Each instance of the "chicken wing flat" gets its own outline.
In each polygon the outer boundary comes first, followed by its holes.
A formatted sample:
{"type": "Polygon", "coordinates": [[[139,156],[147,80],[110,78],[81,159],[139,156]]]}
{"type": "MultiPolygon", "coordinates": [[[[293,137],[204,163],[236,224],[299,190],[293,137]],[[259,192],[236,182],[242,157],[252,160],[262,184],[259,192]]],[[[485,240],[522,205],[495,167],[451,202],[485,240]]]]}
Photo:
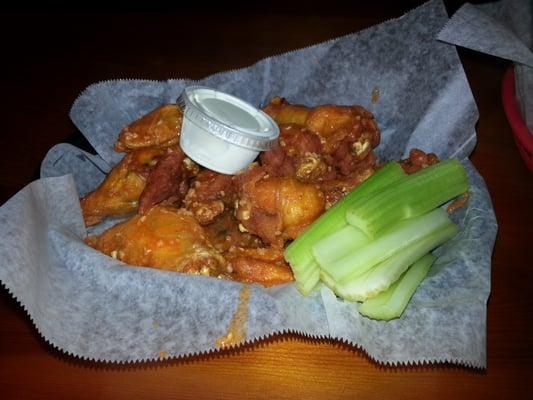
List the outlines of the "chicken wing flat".
{"type": "Polygon", "coordinates": [[[157,158],[162,156],[166,151],[158,148],[147,148],[137,150],[129,153],[113,168],[105,179],[95,191],[89,193],[80,200],[82,210],[85,222],[89,226],[101,222],[105,217],[123,216],[134,212],[137,210],[139,198],[145,187],[147,178],[151,170],[157,161],[157,158]]]}
{"type": "Polygon", "coordinates": [[[232,279],[245,283],[257,283],[268,287],[293,281],[294,279],[290,266],[285,262],[283,254],[283,248],[273,246],[264,248],[251,248],[233,247],[230,251],[224,255],[230,264],[232,272],[232,279]]]}
{"type": "Polygon", "coordinates": [[[89,245],[106,254],[132,265],[151,267],[167,270],[219,277],[230,277],[226,261],[218,251],[209,243],[204,230],[189,211],[168,206],[157,205],[153,207],[144,215],[136,215],[130,219],[114,226],[98,236],[88,237],[86,241],[89,245]]]}
{"type": "Polygon", "coordinates": [[[160,147],[167,147],[178,143],[180,134],[183,116],[181,109],[176,104],[168,104],[159,107],[137,120],[123,128],[114,147],[115,151],[124,152],[128,152],[136,149],[155,146],[160,147]]]}

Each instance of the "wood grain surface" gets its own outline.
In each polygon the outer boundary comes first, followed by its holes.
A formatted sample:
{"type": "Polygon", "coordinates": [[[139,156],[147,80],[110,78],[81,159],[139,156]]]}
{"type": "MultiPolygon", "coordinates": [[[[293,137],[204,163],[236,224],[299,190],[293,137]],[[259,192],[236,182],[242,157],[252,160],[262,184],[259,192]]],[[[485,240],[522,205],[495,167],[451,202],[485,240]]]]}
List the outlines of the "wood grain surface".
{"type": "MultiPolygon", "coordinates": [[[[488,305],[488,365],[485,371],[450,365],[388,367],[376,364],[361,351],[332,340],[314,340],[294,335],[282,335],[233,351],[150,364],[132,365],[107,365],[77,360],[53,348],[42,339],[23,310],[3,287],[0,291],[0,399],[188,398],[231,398],[395,398],[399,399],[512,398],[533,398],[533,178],[520,159],[500,101],[502,76],[508,64],[497,59],[460,49],[459,53],[479,108],[478,144],[471,158],[488,184],[500,227],[492,263],[492,291],[488,305]]],[[[35,178],[41,161],[49,148],[58,142],[71,141],[83,145],[67,115],[72,102],[87,85],[104,79],[127,78],[167,79],[173,77],[199,78],[215,72],[246,66],[264,57],[309,45],[358,30],[401,14],[419,3],[411,1],[389,5],[385,2],[357,2],[348,7],[336,2],[295,4],[274,3],[229,9],[220,4],[208,12],[177,4],[167,8],[159,4],[149,7],[137,1],[128,11],[121,5],[82,5],[65,9],[6,9],[0,12],[0,29],[2,45],[2,96],[0,142],[0,199],[2,203],[35,178]]],[[[450,10],[457,8],[458,2],[446,2],[450,10]]]]}

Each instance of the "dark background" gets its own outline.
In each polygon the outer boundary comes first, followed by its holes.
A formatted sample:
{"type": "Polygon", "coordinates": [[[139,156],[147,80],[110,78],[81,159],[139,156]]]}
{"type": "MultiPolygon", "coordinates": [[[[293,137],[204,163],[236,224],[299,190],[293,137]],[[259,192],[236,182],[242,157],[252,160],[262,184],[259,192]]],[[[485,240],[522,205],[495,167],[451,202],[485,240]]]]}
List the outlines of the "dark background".
{"type": "MultiPolygon", "coordinates": [[[[246,66],[266,56],[305,46],[398,16],[423,3],[411,0],[394,2],[381,0],[369,2],[312,1],[308,2],[209,2],[209,6],[202,2],[122,1],[117,2],[89,1],[62,3],[34,4],[26,2],[0,6],[0,35],[2,58],[0,65],[2,78],[0,148],[12,156],[0,157],[0,205],[30,181],[38,178],[38,167],[48,148],[59,142],[68,141],[86,149],[90,148],[67,117],[71,104],[85,87],[97,81],[120,78],[162,79],[188,77],[197,79],[218,71],[246,66]],[[301,24],[313,26],[312,37],[307,31],[305,36],[292,27],[296,17],[301,24]],[[238,46],[244,49],[238,58],[225,56],[238,46]],[[183,58],[195,60],[194,68],[184,66],[183,58]]],[[[448,12],[452,13],[463,3],[459,1],[446,1],[448,12]]]]}

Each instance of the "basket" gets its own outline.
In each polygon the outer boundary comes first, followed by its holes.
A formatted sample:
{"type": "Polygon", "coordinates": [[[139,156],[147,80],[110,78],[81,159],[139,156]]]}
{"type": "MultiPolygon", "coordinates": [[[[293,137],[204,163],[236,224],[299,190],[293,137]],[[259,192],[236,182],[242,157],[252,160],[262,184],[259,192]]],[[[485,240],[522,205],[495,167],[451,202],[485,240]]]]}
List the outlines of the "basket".
{"type": "Polygon", "coordinates": [[[529,170],[533,173],[533,134],[528,128],[521,114],[515,95],[515,86],[514,69],[511,65],[504,75],[502,86],[502,101],[504,110],[513,132],[514,138],[520,154],[529,170]]]}

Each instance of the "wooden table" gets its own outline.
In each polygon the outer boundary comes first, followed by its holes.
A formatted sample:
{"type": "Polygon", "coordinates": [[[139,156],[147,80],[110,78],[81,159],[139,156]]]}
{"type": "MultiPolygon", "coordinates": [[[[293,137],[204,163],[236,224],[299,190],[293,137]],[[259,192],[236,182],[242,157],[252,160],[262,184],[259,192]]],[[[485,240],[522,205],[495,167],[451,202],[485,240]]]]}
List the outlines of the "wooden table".
{"type": "MultiPolygon", "coordinates": [[[[533,178],[520,159],[500,102],[500,84],[507,63],[496,59],[459,49],[479,109],[478,144],[471,158],[489,186],[500,228],[492,263],[492,292],[488,306],[488,368],[482,371],[450,365],[399,367],[385,367],[372,362],[363,352],[333,341],[308,339],[293,335],[283,335],[233,351],[159,363],[123,366],[98,364],[81,361],[63,354],[49,345],[39,336],[26,314],[3,288],[0,297],[0,398],[207,398],[418,398],[422,399],[483,398],[523,398],[533,395],[533,253],[533,178]]],[[[308,45],[351,32],[399,15],[418,3],[412,1],[386,8],[382,1],[376,6],[342,7],[334,2],[310,4],[306,7],[286,6],[291,13],[284,13],[280,3],[242,8],[240,14],[217,6],[212,13],[202,13],[189,6],[163,10],[158,4],[148,9],[137,4],[136,10],[124,12],[118,7],[72,8],[66,11],[7,10],[0,13],[3,62],[3,75],[0,174],[0,202],[4,201],[36,177],[40,162],[50,147],[71,137],[76,130],[67,117],[71,103],[86,86],[96,81],[117,78],[139,78],[200,77],[219,71],[248,65],[263,57],[308,45]]],[[[456,9],[458,4],[448,1],[449,8],[456,9]]]]}

